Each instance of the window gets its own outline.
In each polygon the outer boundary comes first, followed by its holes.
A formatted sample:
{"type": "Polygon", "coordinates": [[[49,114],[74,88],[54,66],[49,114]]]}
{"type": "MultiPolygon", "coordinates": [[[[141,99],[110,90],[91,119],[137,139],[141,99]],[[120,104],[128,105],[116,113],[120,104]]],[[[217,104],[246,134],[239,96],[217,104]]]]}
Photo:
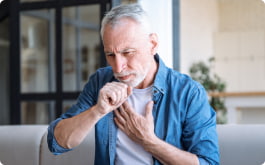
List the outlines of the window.
{"type": "MultiPolygon", "coordinates": [[[[0,122],[6,124],[47,124],[60,115],[65,111],[65,107],[69,107],[69,103],[76,99],[88,79],[89,75],[94,72],[97,68],[106,65],[99,34],[100,22],[103,15],[110,7],[110,1],[106,0],[91,1],[75,0],[62,1],[58,0],[21,0],[8,3],[9,14],[6,19],[2,19],[2,10],[0,13],[0,25],[4,24],[6,20],[11,20],[6,29],[6,34],[10,35],[3,43],[7,43],[6,50],[5,63],[9,62],[7,65],[8,71],[1,72],[1,76],[7,76],[3,79],[8,79],[6,85],[2,87],[7,89],[6,96],[10,95],[6,101],[10,103],[5,107],[5,120],[8,116],[10,110],[10,121],[4,121],[0,117],[0,122]]],[[[0,48],[2,52],[3,38],[0,35],[0,48]]]]}

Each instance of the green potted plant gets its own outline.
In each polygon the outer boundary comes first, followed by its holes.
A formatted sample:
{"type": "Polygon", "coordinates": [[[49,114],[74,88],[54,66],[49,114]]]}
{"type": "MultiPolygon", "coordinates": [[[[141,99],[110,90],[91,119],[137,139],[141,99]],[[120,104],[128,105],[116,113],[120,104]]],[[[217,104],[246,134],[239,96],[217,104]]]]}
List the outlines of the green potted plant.
{"type": "MultiPolygon", "coordinates": [[[[200,62],[193,63],[189,71],[191,77],[195,80],[202,84],[208,93],[207,94],[224,92],[226,87],[226,83],[215,73],[211,72],[213,71],[212,67],[214,62],[214,58],[210,58],[208,65],[204,62],[200,61],[200,62]]],[[[217,114],[217,122],[218,124],[222,124],[226,123],[226,108],[224,102],[224,98],[220,97],[214,96],[209,95],[209,102],[212,107],[213,107],[217,114]]]]}

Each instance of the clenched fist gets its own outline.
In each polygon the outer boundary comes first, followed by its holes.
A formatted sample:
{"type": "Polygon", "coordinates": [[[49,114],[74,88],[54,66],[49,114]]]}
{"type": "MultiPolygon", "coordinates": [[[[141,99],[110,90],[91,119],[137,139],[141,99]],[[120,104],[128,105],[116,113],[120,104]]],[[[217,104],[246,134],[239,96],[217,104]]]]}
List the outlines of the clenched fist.
{"type": "Polygon", "coordinates": [[[100,91],[97,104],[96,105],[98,109],[99,112],[104,115],[118,108],[121,104],[125,102],[132,92],[132,87],[131,87],[126,84],[119,82],[110,82],[112,83],[107,83],[100,91]]]}

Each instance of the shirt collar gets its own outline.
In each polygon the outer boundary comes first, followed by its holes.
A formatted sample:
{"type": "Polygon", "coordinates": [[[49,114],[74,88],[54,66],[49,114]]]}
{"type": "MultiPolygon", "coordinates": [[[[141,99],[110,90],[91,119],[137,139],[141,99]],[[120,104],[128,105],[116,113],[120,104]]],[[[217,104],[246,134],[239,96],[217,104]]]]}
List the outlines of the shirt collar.
{"type": "Polygon", "coordinates": [[[164,94],[165,90],[166,91],[167,87],[168,87],[166,82],[167,80],[168,71],[169,71],[168,69],[162,60],[159,56],[160,55],[156,54],[155,57],[154,57],[159,66],[158,69],[158,70],[155,77],[154,84],[154,88],[155,88],[160,91],[160,92],[164,94]]]}

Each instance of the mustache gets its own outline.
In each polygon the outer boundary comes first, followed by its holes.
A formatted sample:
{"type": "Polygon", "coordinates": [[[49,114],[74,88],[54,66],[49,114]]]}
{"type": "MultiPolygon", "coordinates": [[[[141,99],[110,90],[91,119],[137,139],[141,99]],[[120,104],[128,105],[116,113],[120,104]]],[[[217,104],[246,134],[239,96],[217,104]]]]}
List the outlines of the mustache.
{"type": "Polygon", "coordinates": [[[136,72],[132,71],[124,71],[120,73],[114,73],[114,75],[116,78],[119,77],[127,76],[131,74],[136,74],[136,72]]]}

